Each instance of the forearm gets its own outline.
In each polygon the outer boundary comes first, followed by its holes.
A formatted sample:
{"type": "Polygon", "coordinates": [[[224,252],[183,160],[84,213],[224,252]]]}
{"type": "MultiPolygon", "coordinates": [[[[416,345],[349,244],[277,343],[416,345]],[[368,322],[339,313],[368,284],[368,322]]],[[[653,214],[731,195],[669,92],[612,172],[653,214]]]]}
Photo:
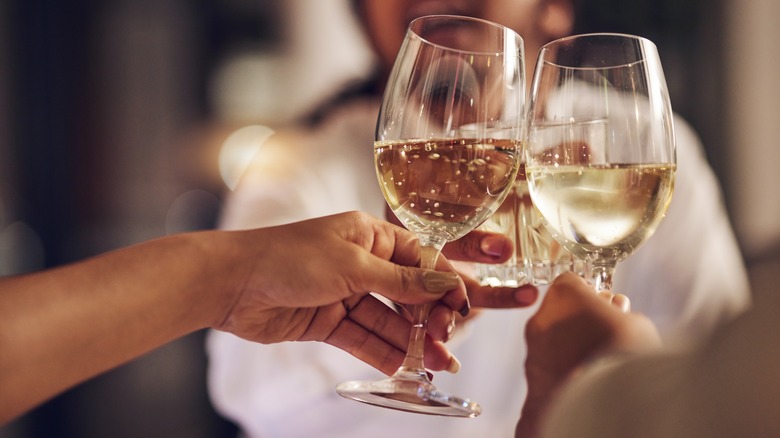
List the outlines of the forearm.
{"type": "Polygon", "coordinates": [[[146,243],[113,252],[76,264],[40,273],[4,279],[0,284],[0,319],[2,326],[0,337],[0,421],[5,422],[50,397],[80,382],[147,352],[171,340],[214,323],[215,311],[219,306],[210,290],[221,285],[209,284],[210,261],[202,250],[203,240],[194,240],[187,236],[177,236],[146,243]]]}

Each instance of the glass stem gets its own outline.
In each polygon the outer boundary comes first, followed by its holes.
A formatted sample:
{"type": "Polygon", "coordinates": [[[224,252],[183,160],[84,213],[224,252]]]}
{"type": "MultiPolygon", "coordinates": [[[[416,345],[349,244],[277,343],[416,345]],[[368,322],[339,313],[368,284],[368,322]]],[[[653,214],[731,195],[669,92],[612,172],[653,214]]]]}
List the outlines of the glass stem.
{"type": "MultiPolygon", "coordinates": [[[[411,332],[406,356],[399,372],[406,373],[412,373],[422,377],[426,375],[424,364],[424,348],[427,329],[427,320],[431,304],[413,305],[412,309],[413,324],[411,332]]],[[[421,254],[421,268],[426,269],[434,269],[439,255],[446,241],[435,239],[428,237],[420,236],[421,254]]]]}
{"type": "Polygon", "coordinates": [[[597,291],[612,290],[612,284],[613,274],[615,267],[615,263],[594,263],[591,267],[591,276],[593,279],[595,287],[597,291]]]}

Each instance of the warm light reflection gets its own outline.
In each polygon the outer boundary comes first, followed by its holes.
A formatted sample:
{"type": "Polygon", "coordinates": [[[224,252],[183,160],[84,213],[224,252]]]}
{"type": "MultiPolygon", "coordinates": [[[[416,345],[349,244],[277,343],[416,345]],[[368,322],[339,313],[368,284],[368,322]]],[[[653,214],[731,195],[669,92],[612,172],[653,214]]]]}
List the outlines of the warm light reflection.
{"type": "Polygon", "coordinates": [[[230,190],[234,190],[241,176],[249,165],[263,144],[273,135],[274,131],[270,128],[260,125],[251,125],[239,129],[234,132],[226,139],[221,148],[219,155],[219,166],[221,176],[226,185],[230,190]]]}

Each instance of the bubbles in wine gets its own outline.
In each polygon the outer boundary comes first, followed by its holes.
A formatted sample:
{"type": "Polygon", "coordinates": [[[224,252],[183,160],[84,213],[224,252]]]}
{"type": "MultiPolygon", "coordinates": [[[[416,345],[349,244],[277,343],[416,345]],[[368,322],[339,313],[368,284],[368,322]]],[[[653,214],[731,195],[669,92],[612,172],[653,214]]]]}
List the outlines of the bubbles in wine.
{"type": "Polygon", "coordinates": [[[504,140],[447,139],[443,140],[420,140],[389,142],[376,142],[375,147],[375,163],[382,190],[391,208],[407,228],[419,234],[445,234],[448,240],[457,239],[484,221],[500,204],[507,195],[519,166],[519,146],[514,140],[504,140]]]}

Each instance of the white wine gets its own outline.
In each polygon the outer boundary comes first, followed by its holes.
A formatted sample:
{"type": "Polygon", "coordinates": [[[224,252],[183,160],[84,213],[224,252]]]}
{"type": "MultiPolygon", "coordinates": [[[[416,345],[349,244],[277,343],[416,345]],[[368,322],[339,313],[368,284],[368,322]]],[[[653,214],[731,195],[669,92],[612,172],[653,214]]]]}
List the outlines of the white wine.
{"type": "Polygon", "coordinates": [[[543,216],[552,233],[570,251],[579,257],[590,259],[598,258],[623,260],[652,235],[665,214],[671,200],[674,184],[675,164],[608,164],[584,166],[539,166],[526,168],[532,200],[543,216]]]}
{"type": "Polygon", "coordinates": [[[418,234],[430,234],[443,235],[450,241],[460,238],[484,221],[501,204],[513,182],[518,168],[520,152],[518,143],[512,140],[439,139],[435,140],[414,140],[387,142],[376,142],[374,150],[375,163],[381,189],[390,207],[402,223],[410,230],[418,234]]]}

